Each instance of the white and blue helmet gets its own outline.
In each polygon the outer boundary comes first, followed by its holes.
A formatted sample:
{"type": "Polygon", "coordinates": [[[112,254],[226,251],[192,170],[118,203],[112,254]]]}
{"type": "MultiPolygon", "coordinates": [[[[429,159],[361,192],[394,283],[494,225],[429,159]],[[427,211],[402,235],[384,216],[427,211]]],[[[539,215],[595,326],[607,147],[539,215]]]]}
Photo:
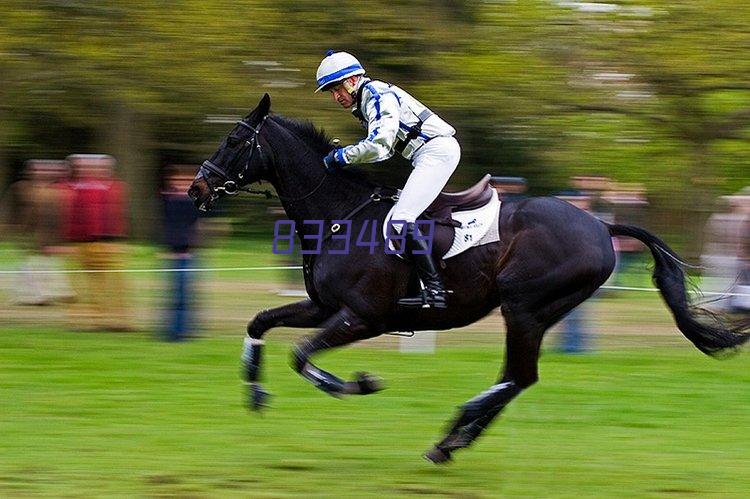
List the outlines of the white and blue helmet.
{"type": "Polygon", "coordinates": [[[357,59],[347,52],[336,52],[329,50],[326,54],[326,56],[319,65],[316,76],[318,87],[315,92],[325,90],[347,78],[352,76],[365,74],[365,70],[357,59]]]}

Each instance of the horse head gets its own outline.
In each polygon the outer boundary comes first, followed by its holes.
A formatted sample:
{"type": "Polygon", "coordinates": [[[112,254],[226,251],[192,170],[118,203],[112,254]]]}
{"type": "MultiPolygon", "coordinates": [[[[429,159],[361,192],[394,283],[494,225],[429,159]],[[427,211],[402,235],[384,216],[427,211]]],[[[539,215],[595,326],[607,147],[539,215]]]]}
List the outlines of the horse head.
{"type": "Polygon", "coordinates": [[[270,97],[266,92],[255,109],[238,122],[211,157],[202,164],[188,191],[189,196],[201,211],[208,211],[222,195],[236,195],[241,187],[261,179],[267,166],[268,159],[264,154],[260,139],[260,133],[269,115],[271,102],[270,97]]]}

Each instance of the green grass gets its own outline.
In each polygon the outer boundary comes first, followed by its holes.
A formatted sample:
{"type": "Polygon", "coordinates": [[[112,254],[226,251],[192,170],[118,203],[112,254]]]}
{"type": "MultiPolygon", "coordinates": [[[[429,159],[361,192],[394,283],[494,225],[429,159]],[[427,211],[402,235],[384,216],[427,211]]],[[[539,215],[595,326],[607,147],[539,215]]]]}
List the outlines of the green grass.
{"type": "Polygon", "coordinates": [[[181,344],[157,343],[146,335],[77,333],[16,327],[0,329],[0,496],[106,496],[389,497],[428,495],[458,497],[624,497],[747,496],[750,486],[750,367],[747,354],[720,363],[689,347],[649,348],[611,351],[582,356],[545,355],[541,362],[541,382],[520,397],[472,448],[456,453],[456,463],[438,468],[419,457],[436,439],[457,405],[490,385],[498,369],[500,353],[493,348],[443,348],[435,355],[400,353],[384,349],[350,348],[320,357],[320,365],[342,375],[363,369],[384,376],[389,389],[377,395],[336,400],[317,391],[288,369],[288,343],[270,337],[266,366],[266,386],[274,395],[271,408],[261,416],[249,414],[243,406],[243,388],[237,377],[241,338],[212,337],[181,344]]]}

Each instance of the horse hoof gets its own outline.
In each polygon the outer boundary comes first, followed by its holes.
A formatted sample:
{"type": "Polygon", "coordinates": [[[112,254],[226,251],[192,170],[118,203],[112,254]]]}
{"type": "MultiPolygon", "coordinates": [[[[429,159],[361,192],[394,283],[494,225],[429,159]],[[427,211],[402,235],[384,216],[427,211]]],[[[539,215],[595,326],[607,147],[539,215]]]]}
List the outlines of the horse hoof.
{"type": "Polygon", "coordinates": [[[446,464],[452,460],[451,454],[443,450],[436,446],[434,447],[423,455],[423,458],[430,462],[434,464],[446,464]]]}
{"type": "Polygon", "coordinates": [[[254,411],[259,411],[267,407],[268,407],[268,399],[270,398],[270,394],[262,388],[261,384],[255,383],[251,383],[250,388],[249,401],[250,409],[254,411]]]}
{"type": "Polygon", "coordinates": [[[385,388],[382,378],[362,372],[357,372],[355,380],[352,384],[356,385],[354,393],[362,395],[366,395],[380,391],[385,388]]]}

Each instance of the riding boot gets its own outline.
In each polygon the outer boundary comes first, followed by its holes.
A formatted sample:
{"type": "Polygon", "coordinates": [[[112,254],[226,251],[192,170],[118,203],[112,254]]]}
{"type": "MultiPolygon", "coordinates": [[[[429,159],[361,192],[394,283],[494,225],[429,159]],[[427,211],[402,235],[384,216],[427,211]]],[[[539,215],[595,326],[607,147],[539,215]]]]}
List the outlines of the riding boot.
{"type": "Polygon", "coordinates": [[[407,223],[405,242],[405,249],[407,253],[414,262],[420,279],[424,286],[419,296],[400,299],[397,303],[403,307],[414,308],[447,308],[447,293],[436,268],[435,263],[429,251],[427,242],[422,239],[420,231],[415,223],[407,223]],[[415,254],[415,250],[420,252],[415,254]]]}

